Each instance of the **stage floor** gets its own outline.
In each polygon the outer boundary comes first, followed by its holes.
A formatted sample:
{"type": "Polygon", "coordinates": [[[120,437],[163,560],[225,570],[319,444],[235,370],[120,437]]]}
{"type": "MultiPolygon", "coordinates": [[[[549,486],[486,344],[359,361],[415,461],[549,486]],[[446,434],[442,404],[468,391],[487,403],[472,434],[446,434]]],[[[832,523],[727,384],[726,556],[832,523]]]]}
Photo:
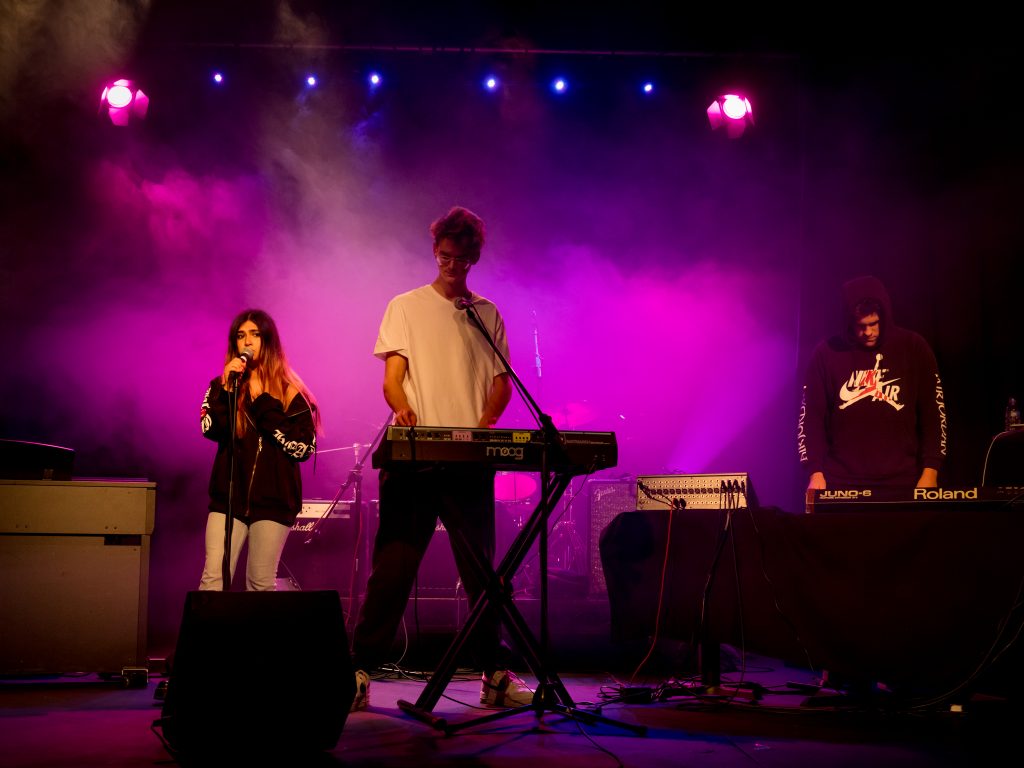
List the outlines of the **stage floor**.
{"type": "MultiPolygon", "coordinates": [[[[943,710],[913,713],[888,708],[883,694],[876,706],[854,707],[823,701],[821,697],[787,684],[813,684],[814,674],[765,657],[747,655],[746,668],[723,674],[723,685],[741,682],[759,687],[761,700],[696,697],[679,678],[638,677],[631,685],[665,692],[665,698],[648,703],[611,702],[631,673],[560,672],[560,677],[577,706],[588,711],[601,704],[604,717],[649,729],[643,737],[612,725],[586,725],[556,714],[521,713],[446,736],[400,711],[397,700],[415,701],[424,685],[416,673],[406,670],[373,680],[370,710],[349,715],[337,748],[310,761],[317,765],[376,766],[471,765],[475,766],[558,765],[562,768],[602,766],[873,766],[951,766],[980,764],[1015,746],[1020,712],[1006,700],[969,700],[958,714],[943,710]]],[[[160,715],[161,702],[154,696],[161,677],[152,674],[146,688],[124,688],[93,676],[8,679],[0,684],[0,765],[15,768],[34,766],[130,766],[174,764],[151,725],[160,715]]],[[[479,682],[474,674],[460,671],[433,712],[455,724],[491,711],[478,708],[479,682]]],[[[232,674],[254,674],[242,669],[232,674]]]]}

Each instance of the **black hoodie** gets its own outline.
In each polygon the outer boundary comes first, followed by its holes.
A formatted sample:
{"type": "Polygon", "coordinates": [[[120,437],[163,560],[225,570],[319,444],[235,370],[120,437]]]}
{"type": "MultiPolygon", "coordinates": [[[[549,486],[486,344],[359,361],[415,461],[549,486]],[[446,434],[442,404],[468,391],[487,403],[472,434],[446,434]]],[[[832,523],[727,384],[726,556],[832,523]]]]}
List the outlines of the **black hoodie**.
{"type": "MultiPolygon", "coordinates": [[[[235,436],[235,496],[232,500],[232,516],[248,524],[261,520],[272,520],[287,526],[292,525],[301,507],[302,499],[301,473],[298,464],[308,459],[315,452],[315,429],[310,406],[300,392],[294,396],[286,411],[280,401],[265,392],[243,409],[249,425],[241,438],[235,436]]],[[[217,378],[212,381],[204,397],[201,412],[201,426],[204,436],[218,443],[209,485],[210,511],[227,512],[231,430],[229,424],[228,396],[217,378]]]]}
{"type": "Polygon", "coordinates": [[[892,319],[891,302],[883,284],[874,277],[861,277],[845,283],[842,292],[845,325],[844,332],[819,344],[813,353],[806,374],[798,426],[798,458],[807,473],[823,472],[829,488],[877,486],[914,487],[923,468],[939,469],[946,454],[946,418],[942,387],[934,354],[921,335],[895,325],[892,319]],[[865,298],[879,303],[880,333],[878,344],[872,348],[860,347],[854,332],[855,308],[865,298]]]}

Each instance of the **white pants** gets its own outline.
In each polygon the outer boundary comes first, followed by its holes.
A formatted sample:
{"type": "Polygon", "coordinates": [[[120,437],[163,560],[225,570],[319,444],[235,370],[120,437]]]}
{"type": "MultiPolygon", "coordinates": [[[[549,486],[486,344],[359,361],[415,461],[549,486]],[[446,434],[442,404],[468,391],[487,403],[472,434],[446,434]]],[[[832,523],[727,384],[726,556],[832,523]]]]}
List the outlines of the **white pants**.
{"type": "MultiPolygon", "coordinates": [[[[249,543],[246,573],[246,590],[251,591],[275,591],[278,564],[290,529],[286,526],[270,520],[260,520],[248,526],[237,519],[233,519],[231,543],[230,571],[233,578],[241,549],[248,537],[249,543]]],[[[205,538],[205,562],[199,590],[222,591],[222,576],[225,530],[225,513],[209,512],[205,538]]]]}

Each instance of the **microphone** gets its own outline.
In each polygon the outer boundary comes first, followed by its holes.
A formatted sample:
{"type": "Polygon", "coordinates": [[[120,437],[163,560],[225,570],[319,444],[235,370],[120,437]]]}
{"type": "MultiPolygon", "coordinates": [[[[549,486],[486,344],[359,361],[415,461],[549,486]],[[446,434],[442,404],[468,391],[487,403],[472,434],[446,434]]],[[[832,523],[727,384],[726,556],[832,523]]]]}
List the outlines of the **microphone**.
{"type": "MultiPolygon", "coordinates": [[[[535,357],[535,365],[538,378],[542,378],[542,358],[540,354],[539,347],[538,329],[535,322],[534,331],[535,357]]],[[[534,310],[534,318],[536,318],[536,313],[534,310]]]]}
{"type": "MultiPolygon", "coordinates": [[[[250,364],[254,356],[255,352],[254,348],[250,346],[245,346],[239,356],[245,363],[246,367],[250,364]]],[[[234,382],[239,378],[239,373],[234,371],[230,374],[229,381],[234,382]]]]}
{"type": "Polygon", "coordinates": [[[464,297],[457,297],[454,301],[455,307],[460,310],[468,310],[475,305],[472,300],[464,297]]]}

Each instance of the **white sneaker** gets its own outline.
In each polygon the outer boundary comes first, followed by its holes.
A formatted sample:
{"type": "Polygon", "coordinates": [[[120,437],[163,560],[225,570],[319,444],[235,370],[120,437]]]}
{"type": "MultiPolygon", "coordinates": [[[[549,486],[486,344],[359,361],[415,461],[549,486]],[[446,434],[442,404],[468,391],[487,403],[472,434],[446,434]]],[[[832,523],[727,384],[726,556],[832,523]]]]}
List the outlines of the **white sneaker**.
{"type": "Polygon", "coordinates": [[[484,674],[481,679],[482,684],[480,700],[482,704],[491,707],[504,708],[528,705],[533,703],[534,692],[526,686],[524,682],[513,673],[507,670],[498,670],[489,678],[484,674]]]}
{"type": "Polygon", "coordinates": [[[367,672],[363,670],[355,670],[355,696],[350,708],[350,712],[364,711],[368,708],[370,699],[369,693],[370,683],[370,678],[367,672]]]}

